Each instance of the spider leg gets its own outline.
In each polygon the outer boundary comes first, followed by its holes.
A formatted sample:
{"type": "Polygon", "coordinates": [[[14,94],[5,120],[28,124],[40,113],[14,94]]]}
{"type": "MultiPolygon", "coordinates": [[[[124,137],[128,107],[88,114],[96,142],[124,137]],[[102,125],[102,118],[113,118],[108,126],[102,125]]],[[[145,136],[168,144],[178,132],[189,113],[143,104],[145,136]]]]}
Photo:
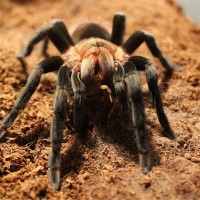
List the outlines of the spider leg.
{"type": "Polygon", "coordinates": [[[40,27],[30,38],[27,43],[22,52],[17,55],[17,58],[21,60],[24,57],[26,57],[30,55],[33,50],[34,46],[42,40],[45,39],[45,40],[42,47],[42,53],[45,54],[47,49],[48,38],[51,40],[56,47],[61,53],[65,51],[72,45],[74,45],[74,43],[70,36],[66,27],[62,20],[54,19],[47,25],[40,27]]]}
{"type": "Polygon", "coordinates": [[[123,38],[125,30],[125,15],[122,13],[116,13],[114,16],[113,20],[113,24],[111,38],[111,42],[117,45],[122,45],[123,41],[123,38]]]}
{"type": "Polygon", "coordinates": [[[74,70],[75,71],[72,71],[71,81],[72,83],[72,87],[74,94],[74,127],[76,131],[82,135],[84,132],[86,128],[86,121],[85,117],[86,115],[86,111],[85,107],[86,99],[84,95],[85,91],[85,87],[83,83],[80,78],[80,72],[78,72],[74,70]]]}
{"type": "Polygon", "coordinates": [[[41,49],[40,50],[42,55],[47,58],[49,56],[47,52],[49,41],[48,37],[45,37],[41,46],[41,49]]]}
{"type": "Polygon", "coordinates": [[[130,54],[134,52],[143,42],[146,42],[147,45],[153,55],[154,56],[158,58],[166,70],[171,72],[175,70],[179,71],[183,69],[180,67],[175,67],[175,69],[166,57],[165,57],[158,46],[154,37],[152,33],[149,32],[144,30],[140,30],[132,34],[129,38],[123,45],[124,50],[128,53],[130,54]]]}
{"type": "Polygon", "coordinates": [[[133,126],[136,130],[136,136],[137,144],[140,154],[140,162],[142,170],[144,174],[148,173],[150,170],[150,146],[149,139],[146,133],[145,126],[145,113],[143,100],[141,87],[140,78],[137,72],[136,66],[131,62],[127,62],[124,64],[125,74],[125,81],[131,108],[132,116],[132,122],[133,126]]]}
{"type": "Polygon", "coordinates": [[[121,91],[117,93],[121,100],[124,95],[121,95],[123,92],[126,96],[126,93],[128,93],[128,97],[127,101],[130,102],[131,114],[132,119],[131,119],[133,127],[136,129],[136,134],[137,144],[140,154],[140,160],[142,171],[145,174],[149,172],[150,170],[150,146],[148,137],[146,133],[145,126],[145,116],[143,100],[141,87],[140,83],[140,79],[135,66],[134,64],[130,62],[126,62],[124,65],[124,72],[120,72],[121,70],[122,69],[118,70],[114,76],[114,83],[115,91],[121,91]],[[121,85],[119,88],[119,84],[121,85]]]}
{"type": "Polygon", "coordinates": [[[22,109],[24,109],[27,103],[35,91],[40,81],[41,76],[46,73],[58,70],[63,63],[63,61],[60,56],[55,56],[44,60],[37,65],[37,66],[33,68],[29,76],[25,87],[23,92],[20,94],[15,103],[12,109],[8,115],[4,117],[4,118],[1,125],[0,126],[0,139],[1,139],[6,135],[7,131],[8,128],[13,124],[19,113],[22,109]]]}
{"type": "Polygon", "coordinates": [[[144,57],[138,56],[133,56],[129,58],[130,61],[134,63],[139,71],[145,71],[148,85],[152,99],[153,107],[155,107],[157,112],[158,119],[164,130],[164,136],[165,136],[172,140],[176,138],[176,136],[171,127],[170,126],[168,119],[164,112],[163,107],[162,101],[159,89],[157,82],[158,82],[158,78],[157,71],[154,64],[148,59],[144,57]]]}
{"type": "Polygon", "coordinates": [[[67,109],[67,99],[69,95],[70,80],[69,75],[69,71],[67,67],[68,66],[62,66],[59,70],[58,75],[58,79],[55,98],[54,103],[54,109],[51,128],[51,136],[52,150],[49,159],[50,174],[49,174],[51,186],[55,189],[59,189],[60,185],[60,168],[61,158],[60,154],[61,148],[61,144],[63,135],[63,131],[65,128],[64,122],[66,109],[67,109]]]}
{"type": "Polygon", "coordinates": [[[125,98],[126,100],[126,90],[125,79],[124,81],[125,77],[125,72],[123,66],[120,64],[117,65],[117,70],[114,75],[113,77],[113,81],[115,90],[115,94],[120,98],[120,101],[124,101],[125,98]]]}

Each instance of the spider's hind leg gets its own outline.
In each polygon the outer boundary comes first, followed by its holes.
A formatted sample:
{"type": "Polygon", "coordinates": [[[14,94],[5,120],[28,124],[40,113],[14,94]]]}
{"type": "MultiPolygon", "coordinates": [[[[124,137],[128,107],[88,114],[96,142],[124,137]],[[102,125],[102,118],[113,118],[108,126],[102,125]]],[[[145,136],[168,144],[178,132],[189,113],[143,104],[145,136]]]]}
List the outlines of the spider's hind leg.
{"type": "Polygon", "coordinates": [[[45,37],[41,46],[41,49],[40,50],[42,55],[47,58],[48,57],[49,57],[48,53],[47,52],[49,41],[48,37],[45,37]]]}
{"type": "Polygon", "coordinates": [[[37,30],[33,34],[28,41],[26,45],[22,51],[17,56],[23,67],[24,68],[25,68],[25,64],[23,60],[23,58],[29,56],[33,50],[34,46],[41,41],[44,40],[41,50],[43,55],[47,55],[46,51],[48,46],[48,40],[50,39],[56,47],[61,53],[68,49],[71,46],[69,45],[74,45],[74,43],[70,36],[66,27],[62,20],[54,19],[47,25],[41,27],[37,30]]]}
{"type": "Polygon", "coordinates": [[[181,71],[182,69],[183,68],[179,66],[177,67],[172,66],[172,65],[169,60],[165,57],[158,46],[154,37],[152,33],[149,32],[144,30],[140,30],[132,34],[129,38],[123,45],[124,50],[128,53],[130,54],[134,52],[143,42],[147,42],[146,43],[153,56],[157,57],[160,61],[161,63],[168,72],[171,72],[175,70],[177,71],[181,71]]]}
{"type": "Polygon", "coordinates": [[[111,42],[117,45],[122,45],[123,41],[123,38],[125,30],[125,15],[122,13],[116,13],[114,16],[113,20],[113,24],[111,38],[111,42]]]}
{"type": "Polygon", "coordinates": [[[146,75],[146,77],[152,100],[153,106],[154,107],[156,108],[157,114],[159,121],[162,126],[164,130],[164,136],[168,137],[170,139],[175,139],[176,137],[176,136],[171,127],[166,115],[165,114],[163,108],[162,100],[157,82],[158,82],[158,78],[157,71],[153,63],[148,59],[144,57],[140,56],[134,56],[129,58],[129,60],[134,63],[139,71],[145,71],[146,75]]]}

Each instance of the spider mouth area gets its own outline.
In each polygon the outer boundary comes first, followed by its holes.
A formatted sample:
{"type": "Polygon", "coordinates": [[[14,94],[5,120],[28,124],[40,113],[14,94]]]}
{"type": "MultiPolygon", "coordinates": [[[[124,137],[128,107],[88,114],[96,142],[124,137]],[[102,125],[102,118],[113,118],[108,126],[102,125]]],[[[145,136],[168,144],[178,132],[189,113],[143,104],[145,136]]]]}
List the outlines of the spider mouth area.
{"type": "Polygon", "coordinates": [[[81,76],[82,81],[85,83],[103,81],[109,81],[111,80],[115,70],[114,65],[114,60],[112,55],[104,50],[105,51],[96,51],[89,54],[88,53],[86,58],[85,56],[82,60],[80,68],[81,76]]]}
{"type": "Polygon", "coordinates": [[[101,74],[102,70],[99,65],[100,64],[96,64],[96,66],[94,68],[94,76],[101,74]]]}
{"type": "Polygon", "coordinates": [[[99,64],[98,63],[94,66],[93,71],[92,80],[95,81],[101,81],[103,79],[103,75],[102,70],[99,64]]]}

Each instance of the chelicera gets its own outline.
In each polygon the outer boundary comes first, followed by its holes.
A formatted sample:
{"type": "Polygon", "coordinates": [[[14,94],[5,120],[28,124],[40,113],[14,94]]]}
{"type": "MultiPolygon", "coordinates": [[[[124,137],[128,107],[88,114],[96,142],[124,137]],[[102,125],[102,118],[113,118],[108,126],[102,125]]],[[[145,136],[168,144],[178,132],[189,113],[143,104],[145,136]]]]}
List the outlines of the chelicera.
{"type": "Polygon", "coordinates": [[[124,108],[130,113],[132,126],[135,130],[134,133],[136,136],[138,149],[139,149],[142,172],[147,174],[150,170],[150,147],[148,137],[145,130],[145,114],[141,86],[138,71],[144,71],[145,73],[153,104],[156,110],[158,118],[164,130],[164,136],[175,140],[175,135],[164,112],[161,97],[158,86],[158,75],[154,64],[148,59],[144,57],[131,55],[144,41],[153,55],[158,58],[167,71],[172,72],[174,68],[163,54],[156,43],[154,36],[148,31],[141,30],[134,33],[129,37],[127,41],[123,42],[123,37],[125,29],[125,16],[119,12],[113,16],[113,25],[111,34],[105,29],[99,25],[94,23],[85,24],[77,28],[71,36],[68,32],[67,28],[61,20],[53,20],[48,25],[40,27],[32,36],[29,40],[23,51],[18,56],[22,63],[24,58],[31,54],[34,46],[39,42],[43,40],[42,54],[46,54],[49,40],[54,44],[61,53],[61,56],[56,56],[48,57],[33,68],[29,76],[24,90],[17,99],[11,111],[4,118],[0,127],[0,137],[3,138],[6,134],[9,127],[13,124],[19,113],[24,108],[39,84],[42,75],[53,71],[58,71],[58,77],[54,105],[54,110],[53,114],[50,134],[52,149],[49,159],[50,177],[51,186],[55,189],[59,189],[60,185],[60,168],[61,158],[60,154],[61,148],[62,135],[65,128],[64,121],[67,114],[68,99],[72,94],[74,99],[73,116],[74,114],[72,127],[81,135],[87,130],[87,124],[85,107],[85,103],[89,100],[91,96],[99,96],[102,90],[106,90],[111,103],[115,98],[123,111],[124,108]],[[73,94],[69,93],[72,87],[73,94]]]}

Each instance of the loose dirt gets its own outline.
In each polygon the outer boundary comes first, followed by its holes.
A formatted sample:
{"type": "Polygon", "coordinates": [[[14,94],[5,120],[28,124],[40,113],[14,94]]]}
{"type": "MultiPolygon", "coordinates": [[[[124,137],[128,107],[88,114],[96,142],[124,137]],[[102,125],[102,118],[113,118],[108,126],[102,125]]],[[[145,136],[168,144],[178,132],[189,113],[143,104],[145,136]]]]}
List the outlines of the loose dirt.
{"type": "MultiPolygon", "coordinates": [[[[9,130],[9,138],[0,144],[0,199],[107,199],[150,199],[195,200],[200,199],[200,89],[200,27],[184,16],[181,8],[171,0],[133,0],[121,1],[115,0],[109,1],[103,0],[99,1],[91,0],[80,1],[60,0],[51,0],[47,1],[37,0],[30,1],[22,0],[1,0],[0,5],[0,113],[0,121],[10,109],[25,84],[26,76],[15,56],[22,48],[33,31],[40,26],[46,24],[53,18],[63,19],[70,31],[83,22],[97,22],[104,26],[110,31],[112,24],[112,17],[115,12],[122,11],[127,15],[127,25],[125,39],[135,31],[141,29],[147,29],[154,34],[161,49],[174,65],[180,65],[184,67],[184,71],[174,73],[170,79],[164,80],[165,71],[157,59],[153,58],[144,43],[135,54],[145,56],[151,59],[156,63],[160,78],[159,86],[162,93],[164,108],[171,124],[178,137],[174,142],[162,136],[162,130],[154,110],[151,106],[145,82],[144,87],[147,122],[147,131],[151,139],[152,149],[152,171],[146,175],[142,174],[138,160],[138,152],[135,146],[135,140],[129,140],[124,131],[117,132],[116,136],[109,133],[105,134],[95,128],[86,141],[81,141],[73,131],[65,131],[62,146],[62,176],[61,191],[56,191],[50,188],[48,178],[48,157],[51,147],[49,136],[56,80],[56,74],[52,73],[43,77],[37,90],[26,107],[9,130]]],[[[40,45],[37,45],[32,55],[26,58],[27,66],[27,72],[44,58],[40,54],[40,45]]],[[[48,53],[52,55],[59,55],[56,49],[51,45],[48,53]]]]}

